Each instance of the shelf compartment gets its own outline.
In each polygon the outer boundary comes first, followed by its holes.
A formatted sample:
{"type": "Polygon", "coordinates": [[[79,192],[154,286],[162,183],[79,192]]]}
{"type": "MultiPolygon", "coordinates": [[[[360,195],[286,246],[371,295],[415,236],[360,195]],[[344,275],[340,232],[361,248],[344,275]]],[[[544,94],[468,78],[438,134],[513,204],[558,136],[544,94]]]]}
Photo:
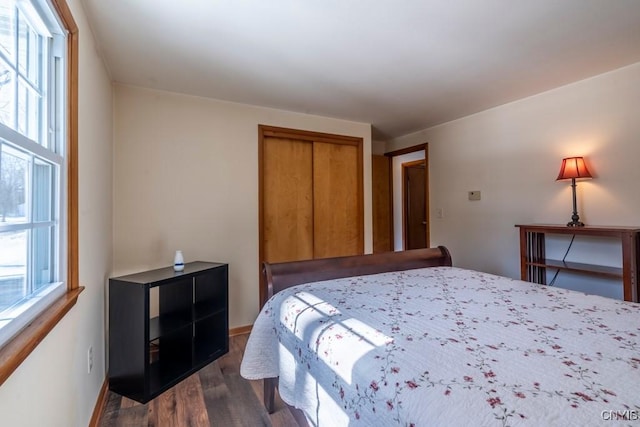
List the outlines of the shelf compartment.
{"type": "Polygon", "coordinates": [[[194,282],[194,299],[195,313],[194,311],[195,320],[198,320],[222,309],[228,307],[228,287],[220,285],[228,283],[228,270],[220,268],[211,271],[206,274],[196,276],[194,282]]]}
{"type": "Polygon", "coordinates": [[[585,273],[607,277],[620,278],[624,277],[622,268],[590,264],[549,259],[543,259],[541,260],[526,261],[526,265],[547,268],[551,268],[580,273],[585,273]]]}
{"type": "Polygon", "coordinates": [[[191,374],[191,361],[167,362],[157,361],[149,366],[149,397],[150,399],[158,395],[171,387],[187,376],[191,374]]]}
{"type": "Polygon", "coordinates": [[[202,303],[197,303],[194,307],[194,320],[199,321],[204,320],[209,317],[214,316],[223,312],[226,312],[226,307],[218,308],[217,306],[213,308],[205,302],[200,302],[202,303]]]}
{"type": "Polygon", "coordinates": [[[191,310],[184,310],[180,312],[168,313],[150,319],[149,328],[149,340],[152,341],[156,339],[173,333],[191,325],[191,310]]]}
{"type": "Polygon", "coordinates": [[[213,358],[216,358],[228,352],[228,318],[227,311],[223,310],[214,315],[208,317],[195,323],[194,347],[193,362],[194,367],[205,364],[213,358]]]}
{"type": "Polygon", "coordinates": [[[181,374],[191,369],[192,328],[184,328],[181,331],[165,336],[154,341],[156,354],[149,370],[150,388],[150,393],[156,393],[160,388],[159,384],[172,383],[181,378],[181,374]]]}
{"type": "Polygon", "coordinates": [[[555,268],[560,270],[621,280],[623,288],[623,299],[627,301],[640,302],[640,282],[638,273],[640,264],[640,227],[600,226],[567,227],[563,225],[553,224],[518,224],[520,240],[521,279],[530,281],[535,283],[546,284],[546,277],[544,268],[555,268]],[[622,268],[552,260],[547,259],[546,252],[546,234],[553,235],[567,235],[591,237],[603,237],[619,242],[622,254],[622,268]]]}
{"type": "Polygon", "coordinates": [[[214,360],[222,356],[228,352],[228,348],[214,348],[211,346],[196,346],[196,350],[194,354],[192,366],[193,369],[200,369],[214,360]]]}
{"type": "Polygon", "coordinates": [[[193,303],[193,277],[185,277],[176,280],[175,282],[167,283],[159,287],[159,314],[161,318],[167,315],[171,316],[175,313],[180,313],[191,310],[193,303]]]}

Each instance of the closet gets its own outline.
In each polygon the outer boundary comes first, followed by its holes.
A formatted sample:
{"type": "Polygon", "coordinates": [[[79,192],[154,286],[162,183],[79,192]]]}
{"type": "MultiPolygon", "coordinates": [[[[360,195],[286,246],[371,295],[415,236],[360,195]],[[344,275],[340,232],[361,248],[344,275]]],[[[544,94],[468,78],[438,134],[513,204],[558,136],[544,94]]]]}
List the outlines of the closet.
{"type": "MultiPolygon", "coordinates": [[[[259,254],[260,262],[280,262],[360,254],[364,253],[363,172],[363,142],[361,138],[304,131],[259,125],[259,227],[260,235],[259,254]]],[[[261,302],[265,293],[261,286],[261,302]]]]}

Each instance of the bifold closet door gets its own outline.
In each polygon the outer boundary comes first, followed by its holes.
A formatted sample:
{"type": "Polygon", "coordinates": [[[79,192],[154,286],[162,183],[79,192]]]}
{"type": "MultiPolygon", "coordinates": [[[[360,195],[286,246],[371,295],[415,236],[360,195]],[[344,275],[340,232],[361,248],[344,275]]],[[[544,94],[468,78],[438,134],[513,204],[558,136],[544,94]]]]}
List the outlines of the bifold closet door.
{"type": "Polygon", "coordinates": [[[362,196],[360,176],[361,172],[358,167],[360,153],[356,145],[313,142],[313,198],[314,214],[313,219],[314,239],[314,258],[321,258],[361,254],[363,250],[362,220],[361,210],[362,196]]]}
{"type": "MultiPolygon", "coordinates": [[[[259,125],[259,264],[265,261],[273,263],[360,254],[364,252],[363,176],[363,138],[328,134],[259,125]]],[[[260,301],[265,303],[267,290],[261,274],[260,301]]]]}
{"type": "Polygon", "coordinates": [[[314,258],[314,240],[313,185],[313,144],[306,141],[282,138],[265,137],[263,141],[263,242],[264,260],[270,262],[281,262],[310,259],[314,258]]]}

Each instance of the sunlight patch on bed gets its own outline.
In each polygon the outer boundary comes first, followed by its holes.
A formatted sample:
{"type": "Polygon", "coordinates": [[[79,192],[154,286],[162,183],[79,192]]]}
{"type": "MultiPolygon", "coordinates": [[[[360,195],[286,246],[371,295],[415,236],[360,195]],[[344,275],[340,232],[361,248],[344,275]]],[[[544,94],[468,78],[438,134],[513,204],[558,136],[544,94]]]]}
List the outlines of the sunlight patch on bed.
{"type": "Polygon", "coordinates": [[[352,384],[352,375],[355,366],[362,357],[375,348],[390,343],[392,339],[379,331],[356,319],[351,318],[339,323],[334,323],[330,331],[323,328],[316,328],[312,335],[312,342],[317,343],[317,353],[320,359],[330,366],[347,383],[352,384]],[[335,341],[340,341],[340,345],[335,345],[335,341]]]}
{"type": "Polygon", "coordinates": [[[279,380],[281,397],[288,404],[304,411],[309,426],[318,426],[320,421],[317,417],[318,411],[326,414],[322,425],[340,425],[345,426],[349,424],[349,416],[341,405],[321,383],[321,379],[315,374],[307,370],[302,366],[296,363],[294,355],[284,346],[280,345],[281,370],[279,380]]]}
{"type": "Polygon", "coordinates": [[[280,321],[302,342],[307,343],[318,355],[319,359],[332,369],[346,382],[352,384],[352,371],[357,362],[370,351],[377,347],[382,346],[392,341],[390,337],[361,321],[353,318],[347,318],[334,306],[313,294],[301,292],[283,301],[280,321]],[[339,346],[334,344],[340,342],[339,346]]]}
{"type": "Polygon", "coordinates": [[[337,308],[312,294],[304,292],[300,292],[287,298],[281,303],[280,312],[280,322],[287,327],[292,334],[303,342],[308,335],[307,325],[314,323],[321,323],[334,316],[342,314],[337,308]]]}

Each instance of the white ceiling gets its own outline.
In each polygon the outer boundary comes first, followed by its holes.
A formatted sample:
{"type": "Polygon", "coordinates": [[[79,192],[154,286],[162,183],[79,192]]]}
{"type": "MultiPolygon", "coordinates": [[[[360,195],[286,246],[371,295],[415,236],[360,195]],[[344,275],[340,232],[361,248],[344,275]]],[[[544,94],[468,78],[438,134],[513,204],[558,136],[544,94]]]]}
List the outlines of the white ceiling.
{"type": "Polygon", "coordinates": [[[99,47],[114,81],[122,83],[286,110],[372,123],[376,140],[396,137],[640,61],[640,0],[246,0],[83,0],[99,47]]]}

